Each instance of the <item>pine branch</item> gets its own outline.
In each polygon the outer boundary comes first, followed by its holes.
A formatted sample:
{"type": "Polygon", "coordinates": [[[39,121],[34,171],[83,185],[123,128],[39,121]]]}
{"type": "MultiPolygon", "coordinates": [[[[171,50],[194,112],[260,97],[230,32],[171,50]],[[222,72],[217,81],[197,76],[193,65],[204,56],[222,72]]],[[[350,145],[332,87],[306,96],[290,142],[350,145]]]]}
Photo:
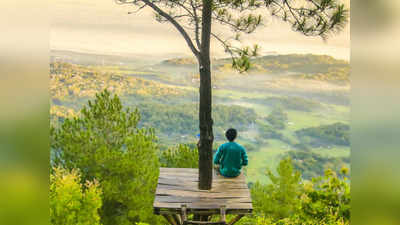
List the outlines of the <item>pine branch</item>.
{"type": "Polygon", "coordinates": [[[150,1],[148,0],[140,0],[150,7],[155,11],[161,16],[163,17],[173,24],[175,27],[181,34],[183,36],[189,47],[193,53],[198,59],[199,55],[199,51],[194,45],[190,37],[183,27],[171,16],[158,7],[150,1]]]}

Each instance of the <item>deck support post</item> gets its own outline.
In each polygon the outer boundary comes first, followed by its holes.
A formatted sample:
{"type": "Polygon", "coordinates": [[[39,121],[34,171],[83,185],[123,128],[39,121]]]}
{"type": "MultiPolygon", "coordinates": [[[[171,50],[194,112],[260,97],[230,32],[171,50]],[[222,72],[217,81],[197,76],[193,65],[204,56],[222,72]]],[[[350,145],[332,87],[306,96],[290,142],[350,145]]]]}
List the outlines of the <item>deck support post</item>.
{"type": "Polygon", "coordinates": [[[165,215],[164,213],[163,217],[164,215],[164,219],[165,217],[167,221],[172,225],[179,225],[174,219],[172,215],[169,214],[165,215]]]}
{"type": "Polygon", "coordinates": [[[221,217],[221,222],[226,223],[226,206],[224,205],[222,205],[220,210],[222,211],[220,211],[221,217]]]}
{"type": "Polygon", "coordinates": [[[173,214],[173,217],[178,224],[178,225],[182,225],[183,224],[180,214],[173,214]]]}

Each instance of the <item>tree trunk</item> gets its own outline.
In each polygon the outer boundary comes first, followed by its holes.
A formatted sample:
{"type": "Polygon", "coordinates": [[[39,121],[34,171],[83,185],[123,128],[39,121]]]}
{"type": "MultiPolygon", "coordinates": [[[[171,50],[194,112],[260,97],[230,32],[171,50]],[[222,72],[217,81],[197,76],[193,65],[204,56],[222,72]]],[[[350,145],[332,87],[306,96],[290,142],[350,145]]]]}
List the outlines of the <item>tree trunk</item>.
{"type": "Polygon", "coordinates": [[[202,17],[202,27],[201,46],[199,59],[200,71],[200,94],[199,117],[200,139],[198,144],[199,154],[199,190],[207,190],[211,189],[212,183],[212,152],[213,138],[214,140],[212,125],[213,127],[212,112],[212,100],[211,77],[210,54],[211,19],[212,4],[212,0],[203,0],[202,17]]]}
{"type": "Polygon", "coordinates": [[[212,103],[211,88],[211,80],[210,65],[207,69],[203,64],[203,68],[200,69],[200,95],[199,118],[200,138],[198,146],[199,150],[199,189],[203,190],[207,190],[211,189],[212,179],[212,155],[213,135],[213,131],[212,127],[213,123],[211,115],[212,111],[211,107],[212,103]]]}

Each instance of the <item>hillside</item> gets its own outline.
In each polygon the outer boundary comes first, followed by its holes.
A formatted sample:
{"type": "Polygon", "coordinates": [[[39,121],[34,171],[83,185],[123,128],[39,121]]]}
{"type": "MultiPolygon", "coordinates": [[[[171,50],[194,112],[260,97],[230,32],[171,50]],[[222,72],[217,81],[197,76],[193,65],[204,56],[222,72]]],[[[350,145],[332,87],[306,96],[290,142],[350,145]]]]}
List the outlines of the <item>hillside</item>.
{"type": "Polygon", "coordinates": [[[120,73],[112,73],[106,72],[102,69],[94,67],[89,67],[67,63],[54,62],[50,64],[50,93],[53,99],[63,99],[67,97],[83,98],[84,97],[94,97],[96,93],[106,89],[118,95],[127,95],[136,94],[148,96],[181,95],[185,93],[181,90],[178,90],[172,87],[143,79],[123,75],[120,73]]]}
{"type": "MultiPolygon", "coordinates": [[[[334,165],[335,170],[342,165],[348,165],[350,150],[347,141],[344,146],[341,141],[346,136],[329,133],[337,124],[349,124],[349,93],[350,87],[348,83],[339,83],[327,80],[325,72],[335,68],[348,68],[348,63],[328,57],[308,55],[286,55],[282,56],[266,56],[255,59],[260,72],[264,68],[269,68],[269,72],[238,74],[229,70],[227,60],[218,60],[214,61],[213,84],[213,112],[215,141],[214,150],[225,141],[224,131],[232,126],[239,130],[238,140],[247,149],[251,163],[247,170],[249,182],[257,181],[268,182],[265,172],[266,168],[274,168],[282,158],[294,151],[309,151],[308,157],[318,159],[316,163],[318,168],[328,168],[334,165]],[[323,73],[324,79],[298,77],[304,73],[312,73],[316,71],[323,73]]],[[[79,116],[80,109],[99,92],[106,89],[119,96],[123,104],[131,109],[138,108],[141,118],[139,127],[154,127],[160,149],[166,149],[179,143],[188,143],[192,145],[197,142],[198,126],[198,89],[199,81],[195,61],[188,59],[170,59],[151,65],[138,63],[137,67],[118,65],[118,59],[110,58],[112,64],[102,65],[84,65],[57,61],[50,64],[51,123],[58,126],[68,118],[79,116]]],[[[307,176],[320,173],[323,169],[310,171],[308,164],[301,165],[301,158],[296,165],[307,176]]]]}

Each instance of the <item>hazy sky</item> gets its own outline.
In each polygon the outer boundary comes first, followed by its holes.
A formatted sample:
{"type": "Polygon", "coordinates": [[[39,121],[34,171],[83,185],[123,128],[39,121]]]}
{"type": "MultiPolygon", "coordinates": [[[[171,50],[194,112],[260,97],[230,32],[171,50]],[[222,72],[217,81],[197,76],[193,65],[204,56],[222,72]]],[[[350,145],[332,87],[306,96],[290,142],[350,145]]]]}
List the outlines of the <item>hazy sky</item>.
{"type": "MultiPolygon", "coordinates": [[[[55,0],[53,4],[50,45],[51,49],[98,53],[103,54],[129,54],[162,57],[175,56],[191,56],[191,53],[184,40],[171,24],[161,24],[155,21],[151,9],[134,14],[126,14],[132,9],[127,6],[116,5],[113,0],[55,0]]],[[[262,52],[276,52],[280,54],[295,53],[305,53],[326,54],[343,59],[349,59],[350,51],[350,30],[349,26],[340,34],[331,38],[325,43],[318,37],[306,37],[291,30],[290,26],[275,19],[270,18],[266,25],[250,36],[243,36],[247,44],[258,43],[261,47],[262,52]]],[[[223,50],[215,40],[212,46],[212,53],[214,57],[223,57],[223,50]]]]}

